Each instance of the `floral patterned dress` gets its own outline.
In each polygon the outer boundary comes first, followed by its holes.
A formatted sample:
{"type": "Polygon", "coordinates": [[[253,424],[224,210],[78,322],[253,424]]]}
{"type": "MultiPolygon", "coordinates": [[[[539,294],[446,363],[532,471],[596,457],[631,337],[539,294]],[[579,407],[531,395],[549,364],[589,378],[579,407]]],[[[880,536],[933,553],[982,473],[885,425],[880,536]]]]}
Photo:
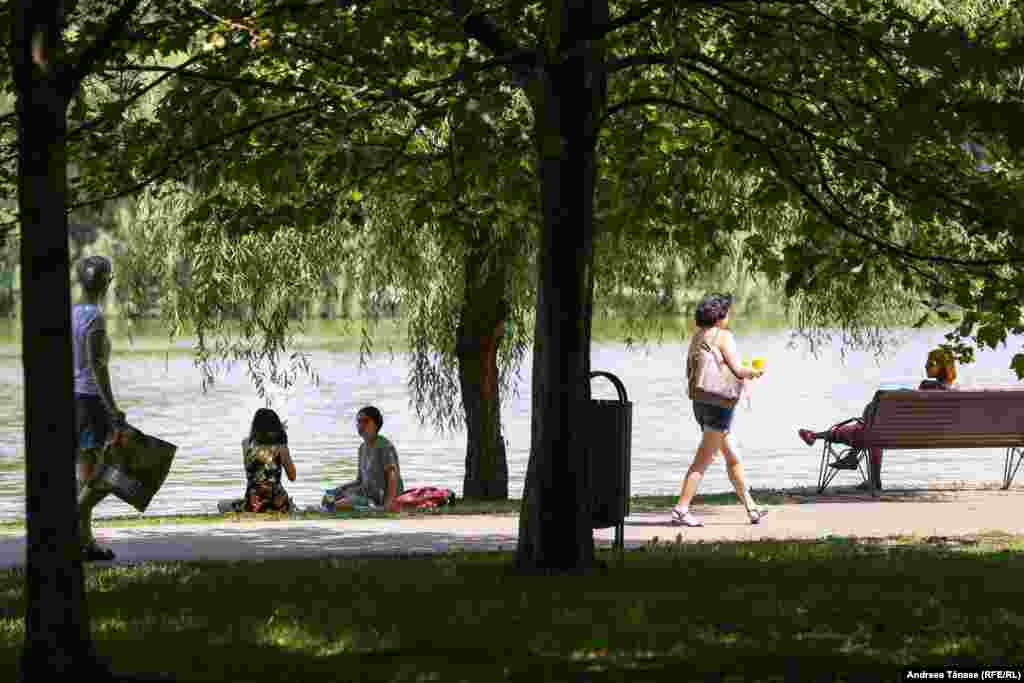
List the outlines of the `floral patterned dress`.
{"type": "Polygon", "coordinates": [[[244,502],[244,510],[248,512],[276,511],[283,512],[291,511],[294,506],[289,496],[281,483],[281,476],[287,464],[291,463],[290,454],[287,445],[281,444],[270,445],[254,443],[248,438],[242,442],[244,464],[246,473],[247,485],[244,502]]]}

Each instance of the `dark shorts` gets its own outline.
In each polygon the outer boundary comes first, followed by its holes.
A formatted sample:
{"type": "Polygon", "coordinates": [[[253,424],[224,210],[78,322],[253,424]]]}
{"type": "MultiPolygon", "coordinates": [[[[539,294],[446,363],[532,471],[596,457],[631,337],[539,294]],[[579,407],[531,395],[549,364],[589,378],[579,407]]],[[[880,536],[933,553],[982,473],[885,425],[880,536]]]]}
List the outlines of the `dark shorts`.
{"type": "Polygon", "coordinates": [[[84,449],[94,449],[103,447],[112,433],[112,424],[100,397],[91,395],[75,394],[74,399],[74,408],[76,431],[79,452],[84,449]]]}
{"type": "Polygon", "coordinates": [[[703,431],[713,431],[726,432],[730,431],[731,425],[735,412],[734,408],[725,408],[701,402],[694,402],[693,407],[695,418],[697,422],[701,427],[703,431]]]}

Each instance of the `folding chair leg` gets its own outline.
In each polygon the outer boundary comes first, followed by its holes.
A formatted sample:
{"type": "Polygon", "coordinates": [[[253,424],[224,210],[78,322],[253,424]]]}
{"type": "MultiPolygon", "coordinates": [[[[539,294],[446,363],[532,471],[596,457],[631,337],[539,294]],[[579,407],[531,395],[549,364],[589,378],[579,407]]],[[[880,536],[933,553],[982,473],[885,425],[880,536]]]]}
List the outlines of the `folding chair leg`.
{"type": "Polygon", "coordinates": [[[823,448],[818,484],[818,493],[821,494],[827,486],[830,481],[831,477],[828,477],[829,474],[827,464],[828,466],[828,445],[827,441],[823,448]]]}
{"type": "Polygon", "coordinates": [[[819,474],[818,487],[818,494],[822,493],[828,487],[838,474],[840,470],[829,466],[832,461],[838,461],[838,457],[832,447],[834,443],[826,439],[823,446],[822,457],[819,474]]]}
{"type": "Polygon", "coordinates": [[[1004,473],[1004,481],[1003,490],[1008,490],[1012,484],[1014,477],[1021,467],[1022,462],[1024,462],[1024,448],[1011,447],[1007,449],[1004,473]],[[1016,463],[1013,462],[1016,455],[1016,463]]]}
{"type": "Polygon", "coordinates": [[[819,474],[818,493],[821,494],[827,488],[838,473],[838,470],[829,467],[831,451],[831,443],[827,439],[823,446],[822,457],[819,474]]]}

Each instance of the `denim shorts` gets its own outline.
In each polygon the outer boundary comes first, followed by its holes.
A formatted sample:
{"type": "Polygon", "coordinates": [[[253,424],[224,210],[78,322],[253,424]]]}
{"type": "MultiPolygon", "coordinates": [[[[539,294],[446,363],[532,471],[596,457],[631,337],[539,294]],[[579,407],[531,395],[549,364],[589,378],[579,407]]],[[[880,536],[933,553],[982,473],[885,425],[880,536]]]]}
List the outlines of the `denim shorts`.
{"type": "Polygon", "coordinates": [[[724,408],[710,404],[696,401],[693,404],[694,415],[697,422],[701,427],[703,431],[708,431],[729,432],[734,415],[734,408],[724,408]]]}
{"type": "Polygon", "coordinates": [[[112,426],[109,417],[99,396],[79,394],[74,394],[74,413],[76,428],[77,442],[80,458],[84,455],[86,459],[92,454],[87,452],[103,448],[112,433],[112,426]],[[83,449],[87,454],[82,454],[83,449]]]}

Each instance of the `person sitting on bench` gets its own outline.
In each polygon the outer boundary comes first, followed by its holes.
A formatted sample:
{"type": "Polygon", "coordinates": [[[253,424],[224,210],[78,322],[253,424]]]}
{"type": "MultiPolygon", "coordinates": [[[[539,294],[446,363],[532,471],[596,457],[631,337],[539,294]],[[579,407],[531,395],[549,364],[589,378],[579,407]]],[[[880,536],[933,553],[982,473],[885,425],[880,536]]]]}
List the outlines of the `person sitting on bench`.
{"type": "MultiPolygon", "coordinates": [[[[918,390],[953,390],[956,379],[956,363],[951,353],[940,348],[936,348],[929,353],[925,369],[928,378],[920,383],[918,390]]],[[[856,446],[858,438],[864,429],[864,424],[871,404],[865,407],[862,419],[852,418],[836,425],[824,431],[818,432],[808,429],[798,429],[798,436],[809,446],[813,446],[818,439],[828,439],[833,442],[856,446]]],[[[869,475],[877,491],[882,489],[880,474],[882,459],[882,449],[871,447],[869,451],[869,475]]],[[[860,450],[853,450],[845,457],[829,465],[838,469],[856,469],[860,450]]],[[[871,482],[863,482],[856,488],[863,490],[870,487],[871,482]]]]}

